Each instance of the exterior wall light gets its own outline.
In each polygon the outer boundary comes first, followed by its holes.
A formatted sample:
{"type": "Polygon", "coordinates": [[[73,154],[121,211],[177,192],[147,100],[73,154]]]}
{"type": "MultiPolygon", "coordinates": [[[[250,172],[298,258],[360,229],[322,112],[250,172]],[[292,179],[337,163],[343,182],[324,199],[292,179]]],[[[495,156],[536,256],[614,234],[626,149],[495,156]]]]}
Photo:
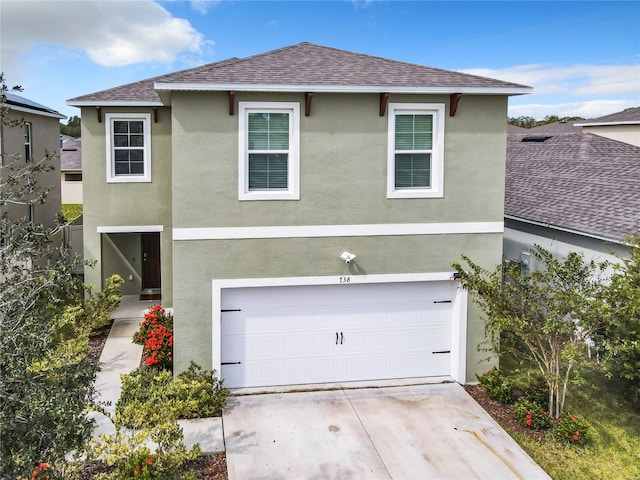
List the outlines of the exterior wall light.
{"type": "Polygon", "coordinates": [[[345,251],[340,255],[340,259],[342,260],[347,264],[351,263],[356,257],[356,255],[352,253],[345,251]]]}

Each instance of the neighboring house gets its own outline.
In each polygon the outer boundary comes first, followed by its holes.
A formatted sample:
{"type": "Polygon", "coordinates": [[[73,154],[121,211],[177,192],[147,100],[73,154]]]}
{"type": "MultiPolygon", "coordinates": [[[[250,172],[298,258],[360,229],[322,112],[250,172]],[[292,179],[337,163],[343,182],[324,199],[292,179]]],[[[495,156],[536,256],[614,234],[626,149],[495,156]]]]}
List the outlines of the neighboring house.
{"type": "Polygon", "coordinates": [[[60,166],[59,160],[60,144],[60,120],[67,117],[54,110],[18,95],[6,92],[6,105],[9,109],[7,120],[24,120],[24,124],[18,127],[0,126],[0,149],[2,153],[0,173],[4,176],[15,159],[16,154],[20,155],[17,166],[22,165],[26,162],[38,162],[45,158],[47,153],[51,154],[49,162],[54,168],[48,172],[41,172],[37,178],[39,185],[52,188],[48,196],[45,204],[38,204],[30,206],[22,205],[10,205],[0,206],[0,214],[6,214],[15,219],[26,217],[32,222],[51,227],[55,225],[56,214],[61,211],[60,166]]]}
{"type": "Polygon", "coordinates": [[[576,122],[573,126],[557,124],[544,125],[521,133],[508,135],[504,247],[505,256],[510,259],[524,262],[524,267],[537,268],[528,253],[535,243],[554,253],[557,258],[563,258],[571,251],[581,251],[587,259],[617,261],[619,256],[629,256],[623,239],[631,235],[640,235],[640,147],[589,133],[576,122]]]}
{"type": "Polygon", "coordinates": [[[574,125],[582,127],[585,133],[590,133],[634,145],[640,147],[640,107],[629,108],[624,111],[601,117],[578,122],[574,125]]]}
{"type": "Polygon", "coordinates": [[[451,263],[465,253],[488,269],[501,262],[502,246],[507,97],[532,91],[526,86],[304,43],[246,58],[235,58],[71,99],[68,104],[82,108],[85,258],[98,264],[85,272],[85,281],[98,287],[107,275],[118,272],[127,280],[126,293],[162,293],[162,303],[174,309],[176,372],[185,368],[191,360],[220,372],[228,387],[256,386],[435,376],[463,381],[488,368],[477,348],[485,333],[481,315],[453,275],[451,263]]]}
{"type": "Polygon", "coordinates": [[[63,204],[83,204],[82,189],[82,169],[81,146],[81,138],[76,139],[67,135],[61,135],[60,169],[61,173],[61,195],[63,204]]]}

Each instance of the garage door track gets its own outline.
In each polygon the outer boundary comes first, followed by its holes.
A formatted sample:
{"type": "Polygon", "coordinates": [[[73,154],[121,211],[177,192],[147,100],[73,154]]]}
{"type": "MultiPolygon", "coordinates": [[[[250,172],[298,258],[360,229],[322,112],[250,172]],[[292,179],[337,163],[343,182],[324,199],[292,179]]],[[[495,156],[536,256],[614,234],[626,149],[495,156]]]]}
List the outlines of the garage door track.
{"type": "Polygon", "coordinates": [[[223,419],[229,479],[433,479],[550,479],[547,475],[457,383],[445,384],[355,389],[241,396],[230,397],[223,419]]]}

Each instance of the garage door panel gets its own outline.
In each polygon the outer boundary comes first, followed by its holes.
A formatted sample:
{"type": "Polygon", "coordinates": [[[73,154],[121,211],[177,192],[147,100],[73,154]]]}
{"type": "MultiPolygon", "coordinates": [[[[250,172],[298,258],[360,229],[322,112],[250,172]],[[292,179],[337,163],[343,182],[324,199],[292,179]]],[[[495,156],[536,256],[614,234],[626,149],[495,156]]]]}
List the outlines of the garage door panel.
{"type": "Polygon", "coordinates": [[[257,386],[332,382],[441,375],[448,375],[451,370],[451,347],[451,303],[439,303],[452,299],[455,292],[449,282],[429,283],[415,284],[355,285],[359,288],[337,286],[233,289],[223,295],[223,307],[240,311],[222,313],[222,343],[221,348],[222,374],[227,387],[257,386]]]}

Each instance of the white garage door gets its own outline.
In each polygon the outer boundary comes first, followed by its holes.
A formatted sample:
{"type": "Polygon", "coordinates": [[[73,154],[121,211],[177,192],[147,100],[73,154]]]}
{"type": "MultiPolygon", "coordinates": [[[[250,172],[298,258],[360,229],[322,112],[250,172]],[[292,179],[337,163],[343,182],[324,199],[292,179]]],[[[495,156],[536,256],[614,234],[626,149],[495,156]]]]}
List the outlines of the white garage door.
{"type": "Polygon", "coordinates": [[[452,304],[457,290],[452,282],[413,282],[401,283],[240,288],[222,290],[221,303],[221,375],[229,388],[451,375],[451,342],[452,304]]]}

